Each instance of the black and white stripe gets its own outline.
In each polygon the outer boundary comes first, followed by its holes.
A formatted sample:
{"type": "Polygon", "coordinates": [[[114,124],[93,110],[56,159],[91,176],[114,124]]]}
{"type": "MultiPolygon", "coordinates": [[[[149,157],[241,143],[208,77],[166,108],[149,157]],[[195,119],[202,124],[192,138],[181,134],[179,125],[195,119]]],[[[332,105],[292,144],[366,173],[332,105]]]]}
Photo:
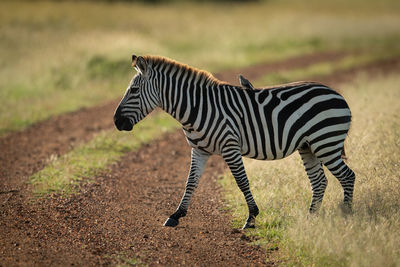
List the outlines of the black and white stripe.
{"type": "Polygon", "coordinates": [[[249,216],[244,228],[254,227],[255,218],[258,214],[258,208],[252,196],[242,160],[242,156],[256,159],[271,160],[284,158],[298,150],[311,183],[313,194],[310,212],[316,211],[321,203],[327,183],[322,166],[323,164],[338,178],[344,189],[344,204],[347,209],[351,209],[353,191],[355,176],[353,172],[343,161],[341,156],[344,148],[344,141],[350,126],[351,114],[348,105],[341,95],[324,85],[312,82],[300,82],[261,89],[253,89],[251,83],[242,78],[245,88],[231,85],[219,81],[207,73],[165,58],[148,56],[144,57],[133,56],[133,64],[138,71],[116,111],[114,118],[118,130],[129,130],[157,106],[170,114],[181,123],[188,142],[192,148],[192,161],[185,192],[177,211],[165,222],[166,226],[176,226],[180,217],[185,216],[192,196],[208,159],[211,154],[220,154],[229,167],[248,204],[249,216]]]}

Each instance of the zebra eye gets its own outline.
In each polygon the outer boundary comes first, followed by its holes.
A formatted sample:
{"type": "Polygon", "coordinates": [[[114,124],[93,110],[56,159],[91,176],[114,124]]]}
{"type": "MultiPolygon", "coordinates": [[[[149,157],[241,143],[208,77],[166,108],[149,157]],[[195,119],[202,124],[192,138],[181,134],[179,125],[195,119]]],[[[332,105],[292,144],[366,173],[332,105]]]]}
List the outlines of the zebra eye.
{"type": "Polygon", "coordinates": [[[133,87],[133,85],[130,89],[130,92],[133,93],[137,93],[139,91],[139,87],[133,87]]]}

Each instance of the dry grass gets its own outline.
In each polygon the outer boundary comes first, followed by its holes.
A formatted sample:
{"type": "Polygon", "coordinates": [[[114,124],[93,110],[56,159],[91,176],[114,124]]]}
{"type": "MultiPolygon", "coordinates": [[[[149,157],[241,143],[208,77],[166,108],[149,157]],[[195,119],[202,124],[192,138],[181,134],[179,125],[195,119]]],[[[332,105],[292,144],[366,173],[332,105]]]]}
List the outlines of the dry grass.
{"type": "MultiPolygon", "coordinates": [[[[258,229],[249,233],[261,237],[258,243],[267,243],[267,249],[280,248],[279,255],[287,265],[323,266],[400,266],[400,138],[400,92],[399,87],[400,77],[394,75],[387,77],[369,78],[365,76],[359,76],[354,84],[344,85],[340,87],[352,110],[353,120],[349,138],[346,142],[346,151],[349,157],[348,164],[357,173],[354,202],[354,214],[350,216],[343,216],[338,206],[342,199],[342,190],[337,180],[326,170],[329,183],[320,214],[316,216],[309,216],[307,209],[311,199],[311,189],[300,158],[297,154],[283,160],[267,162],[246,160],[245,163],[253,190],[262,212],[258,219],[258,229]]],[[[236,227],[246,218],[246,209],[243,198],[237,189],[232,177],[228,174],[222,182],[227,190],[227,198],[233,211],[240,202],[239,211],[234,214],[236,227]]]]}

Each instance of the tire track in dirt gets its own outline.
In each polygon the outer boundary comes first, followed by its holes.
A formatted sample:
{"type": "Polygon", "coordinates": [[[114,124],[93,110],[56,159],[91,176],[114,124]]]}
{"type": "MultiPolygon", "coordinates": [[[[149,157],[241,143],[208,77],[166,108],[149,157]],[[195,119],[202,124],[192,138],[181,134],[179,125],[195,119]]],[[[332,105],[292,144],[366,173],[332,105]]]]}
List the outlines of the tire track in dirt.
{"type": "MultiPolygon", "coordinates": [[[[181,220],[180,226],[175,229],[161,227],[162,223],[176,207],[183,192],[185,180],[190,162],[190,150],[184,139],[183,135],[180,131],[166,136],[161,140],[145,146],[138,151],[129,153],[118,163],[112,166],[110,174],[105,174],[95,178],[95,183],[83,185],[80,194],[67,199],[55,197],[30,203],[28,189],[1,195],[6,197],[0,204],[0,263],[6,265],[108,265],[116,262],[115,257],[108,257],[114,254],[121,253],[127,258],[138,256],[143,261],[152,265],[257,265],[274,264],[265,260],[265,251],[258,247],[248,245],[246,236],[231,230],[230,216],[219,210],[222,206],[218,187],[215,182],[216,175],[223,172],[224,164],[219,157],[213,157],[210,161],[196,193],[187,216],[181,220]]],[[[400,58],[362,66],[322,78],[313,77],[334,86],[339,83],[349,81],[361,70],[371,74],[399,71],[400,58]]],[[[66,151],[71,146],[69,136],[60,129],[59,137],[51,135],[39,144],[34,143],[21,133],[16,134],[27,139],[23,144],[17,143],[23,151],[17,151],[23,159],[29,146],[38,147],[42,151],[37,160],[55,151],[66,151]],[[56,141],[53,147],[46,147],[48,140],[56,141]],[[59,141],[61,148],[57,146],[59,141]]],[[[13,174],[11,169],[8,175],[23,184],[30,172],[41,164],[32,163],[17,170],[26,177],[13,174]]],[[[84,140],[99,129],[113,126],[110,118],[111,123],[83,130],[83,138],[76,136],[72,129],[73,138],[84,140]]],[[[56,120],[46,126],[35,126],[27,130],[37,135],[42,140],[47,127],[54,127],[56,120]],[[33,129],[43,129],[38,134],[33,129]]],[[[79,111],[69,115],[79,117],[77,124],[59,124],[63,125],[74,125],[79,128],[91,116],[81,115],[79,111]]],[[[108,112],[113,112],[116,102],[108,112]]],[[[104,111],[96,110],[95,116],[104,111]]],[[[20,160],[17,155],[13,160],[20,160]]],[[[7,180],[1,184],[7,185],[7,180]]]]}
{"type": "Polygon", "coordinates": [[[84,108],[74,112],[53,117],[45,121],[37,123],[22,131],[10,134],[0,139],[0,191],[17,190],[21,190],[24,186],[23,182],[27,181],[29,176],[43,168],[51,155],[58,156],[64,154],[78,143],[90,140],[94,134],[102,130],[111,128],[114,124],[112,119],[113,111],[118,103],[118,99],[105,104],[90,108],[84,108]]]}

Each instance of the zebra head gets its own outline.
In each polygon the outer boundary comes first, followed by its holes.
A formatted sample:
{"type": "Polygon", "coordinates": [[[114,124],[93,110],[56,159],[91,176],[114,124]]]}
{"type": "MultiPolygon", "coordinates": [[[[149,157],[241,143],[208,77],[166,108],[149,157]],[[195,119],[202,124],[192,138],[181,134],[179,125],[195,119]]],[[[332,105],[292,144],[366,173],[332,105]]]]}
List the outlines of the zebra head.
{"type": "Polygon", "coordinates": [[[114,122],[117,129],[121,131],[123,130],[128,131],[132,130],[133,126],[141,120],[155,108],[158,104],[158,94],[156,93],[156,89],[151,78],[151,71],[144,57],[132,55],[132,66],[137,70],[137,74],[132,79],[125,93],[114,114],[114,122]]]}

